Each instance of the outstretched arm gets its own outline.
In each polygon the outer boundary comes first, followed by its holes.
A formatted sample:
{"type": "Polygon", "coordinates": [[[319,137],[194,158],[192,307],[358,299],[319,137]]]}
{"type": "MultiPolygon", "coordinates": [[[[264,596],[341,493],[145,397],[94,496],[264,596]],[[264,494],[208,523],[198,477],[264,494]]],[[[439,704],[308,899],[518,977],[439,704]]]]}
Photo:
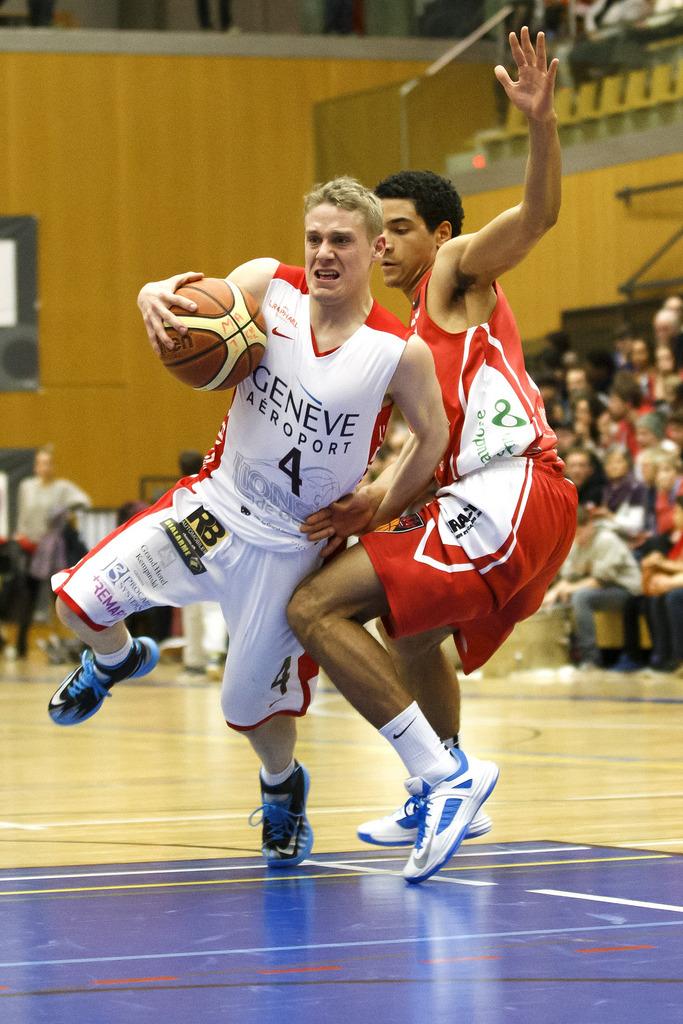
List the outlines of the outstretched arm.
{"type": "Polygon", "coordinates": [[[511,51],[517,67],[517,80],[513,80],[502,65],[495,67],[495,74],[511,102],[527,116],[529,125],[529,152],[522,200],[520,204],[502,213],[477,232],[445,243],[437,255],[433,280],[443,279],[445,274],[461,279],[463,286],[486,287],[504,272],[518,264],[541,237],[557,220],[561,199],[561,154],[554,103],[554,89],[558,63],[555,57],[548,67],[544,34],[539,31],[534,48],[526,26],[518,39],[515,33],[509,34],[511,51]]]}

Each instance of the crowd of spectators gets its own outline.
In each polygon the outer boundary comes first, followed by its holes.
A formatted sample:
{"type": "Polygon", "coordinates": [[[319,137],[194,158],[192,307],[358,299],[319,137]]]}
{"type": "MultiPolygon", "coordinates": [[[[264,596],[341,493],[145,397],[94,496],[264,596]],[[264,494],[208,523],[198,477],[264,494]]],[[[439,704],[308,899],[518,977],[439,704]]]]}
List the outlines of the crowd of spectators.
{"type": "Polygon", "coordinates": [[[683,672],[683,298],[672,294],[655,313],[649,331],[642,334],[625,325],[615,334],[611,351],[588,352],[582,359],[570,346],[568,337],[560,332],[548,335],[547,345],[536,360],[535,377],[545,399],[548,420],[557,433],[559,452],[565,462],[565,475],[575,483],[579,497],[578,531],[572,552],[545,604],[562,603],[572,610],[574,635],[573,660],[585,667],[609,667],[626,672],[647,668],[656,672],[683,672]],[[596,643],[593,611],[611,609],[623,616],[624,647],[613,666],[604,666],[596,643]],[[647,619],[652,647],[641,645],[640,617],[647,619]]]}

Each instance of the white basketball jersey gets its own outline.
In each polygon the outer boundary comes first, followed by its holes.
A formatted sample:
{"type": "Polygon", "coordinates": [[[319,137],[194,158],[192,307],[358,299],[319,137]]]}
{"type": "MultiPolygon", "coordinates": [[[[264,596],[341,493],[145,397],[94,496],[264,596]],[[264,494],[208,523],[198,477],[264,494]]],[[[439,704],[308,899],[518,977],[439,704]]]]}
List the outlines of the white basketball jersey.
{"type": "Polygon", "coordinates": [[[234,400],[213,449],[208,453],[195,490],[224,525],[252,543],[275,550],[299,549],[311,544],[298,529],[306,516],[353,490],[361,479],[378,445],[379,424],[386,426],[387,416],[381,416],[384,398],[405,346],[405,328],[398,319],[375,303],[365,323],[336,350],[319,354],[310,324],[309,299],[303,269],[279,265],[262,304],[269,337],[262,362],[236,390],[234,400]]]}

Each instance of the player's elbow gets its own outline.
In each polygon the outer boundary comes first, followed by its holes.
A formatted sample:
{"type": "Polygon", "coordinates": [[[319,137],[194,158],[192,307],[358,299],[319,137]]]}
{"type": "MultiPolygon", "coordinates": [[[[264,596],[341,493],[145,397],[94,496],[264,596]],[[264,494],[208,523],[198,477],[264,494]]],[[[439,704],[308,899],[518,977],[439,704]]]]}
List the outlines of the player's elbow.
{"type": "Polygon", "coordinates": [[[522,203],[519,209],[520,216],[519,221],[519,229],[522,241],[522,246],[527,252],[558,222],[560,209],[560,197],[558,193],[557,197],[550,197],[543,203],[522,203]]]}

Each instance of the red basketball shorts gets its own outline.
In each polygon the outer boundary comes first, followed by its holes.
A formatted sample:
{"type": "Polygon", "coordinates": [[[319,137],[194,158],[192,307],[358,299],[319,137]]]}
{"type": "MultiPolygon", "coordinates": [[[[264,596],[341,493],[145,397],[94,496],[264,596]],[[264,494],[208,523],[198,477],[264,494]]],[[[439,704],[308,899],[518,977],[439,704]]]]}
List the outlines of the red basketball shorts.
{"type": "Polygon", "coordinates": [[[389,635],[397,638],[445,627],[452,628],[465,673],[470,673],[485,663],[511,632],[515,624],[538,610],[546,591],[569,552],[575,531],[577,497],[575,487],[558,471],[531,459],[513,458],[468,475],[446,488],[417,514],[404,516],[383,528],[360,538],[386,593],[391,613],[383,620],[389,635]]]}

